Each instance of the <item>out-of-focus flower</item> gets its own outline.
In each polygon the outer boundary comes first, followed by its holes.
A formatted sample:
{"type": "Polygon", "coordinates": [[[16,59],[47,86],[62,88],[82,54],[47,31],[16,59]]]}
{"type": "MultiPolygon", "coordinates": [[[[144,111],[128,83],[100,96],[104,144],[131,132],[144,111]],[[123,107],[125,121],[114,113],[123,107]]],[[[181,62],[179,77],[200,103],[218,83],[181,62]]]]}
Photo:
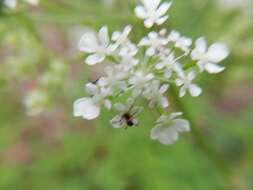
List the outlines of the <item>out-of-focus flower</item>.
{"type": "Polygon", "coordinates": [[[227,46],[222,43],[216,43],[212,44],[207,50],[207,44],[206,40],[202,37],[198,39],[197,40],[195,44],[195,48],[192,52],[191,55],[192,59],[197,61],[197,65],[198,65],[201,72],[202,72],[205,70],[210,73],[213,74],[221,72],[226,68],[223,67],[218,65],[217,63],[221,62],[223,60],[229,55],[229,51],[227,47],[227,46]]]}
{"type": "MultiPolygon", "coordinates": [[[[19,0],[4,0],[4,4],[9,8],[11,9],[15,9],[17,7],[18,1],[19,0]]],[[[39,4],[39,0],[24,0],[24,1],[33,6],[35,6],[39,4]]]]}
{"type": "Polygon", "coordinates": [[[251,0],[216,0],[217,3],[219,7],[221,7],[227,9],[234,9],[251,10],[251,14],[252,12],[252,8],[253,4],[251,0]]]}
{"type": "Polygon", "coordinates": [[[49,99],[48,94],[45,90],[41,89],[33,89],[35,90],[30,91],[26,96],[24,100],[24,104],[26,108],[26,111],[29,116],[35,116],[40,114],[45,111],[49,99]]]}
{"type": "Polygon", "coordinates": [[[172,4],[171,2],[167,3],[167,2],[160,4],[161,2],[161,0],[142,0],[142,4],[144,5],[140,5],[135,8],[135,12],[136,16],[140,18],[145,20],[144,23],[145,27],[150,28],[155,24],[160,25],[164,23],[168,18],[168,15],[165,15],[167,11],[168,11],[172,4]]]}
{"type": "Polygon", "coordinates": [[[157,140],[161,143],[165,145],[173,144],[174,143],[178,140],[179,134],[179,133],[184,132],[189,132],[190,130],[190,125],[188,121],[184,119],[182,119],[176,118],[181,115],[183,114],[181,113],[173,113],[169,116],[163,115],[157,120],[155,127],[151,130],[150,136],[152,140],[157,140]]]}

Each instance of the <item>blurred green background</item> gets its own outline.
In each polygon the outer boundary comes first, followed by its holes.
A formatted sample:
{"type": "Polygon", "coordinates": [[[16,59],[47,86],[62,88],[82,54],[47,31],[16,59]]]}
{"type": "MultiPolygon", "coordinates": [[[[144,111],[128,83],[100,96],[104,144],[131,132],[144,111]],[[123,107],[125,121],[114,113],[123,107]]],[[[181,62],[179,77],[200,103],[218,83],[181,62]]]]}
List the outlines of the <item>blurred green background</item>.
{"type": "Polygon", "coordinates": [[[100,118],[93,123],[72,116],[72,104],[75,99],[85,96],[84,82],[99,74],[100,68],[92,69],[83,64],[84,55],[79,53],[75,46],[80,36],[88,27],[96,29],[106,24],[113,30],[120,29],[128,23],[134,26],[132,38],[137,40],[144,34],[143,23],[135,18],[133,11],[136,1],[128,0],[41,0],[38,7],[32,7],[21,1],[15,10],[11,10],[1,5],[0,12],[0,190],[7,190],[154,190],[253,190],[253,29],[253,2],[245,0],[174,0],[166,28],[179,30],[183,34],[195,39],[199,36],[206,36],[209,42],[220,41],[227,43],[231,50],[231,55],[224,63],[227,69],[224,73],[212,76],[205,74],[198,79],[204,91],[203,95],[196,99],[187,96],[181,100],[182,108],[196,130],[183,136],[174,146],[164,146],[149,139],[149,131],[155,119],[151,111],[142,115],[140,127],[127,130],[115,130],[108,123],[113,114],[104,112],[100,118]],[[28,116],[37,112],[41,113],[33,117],[28,116]],[[27,101],[33,96],[34,102],[27,101]]]}

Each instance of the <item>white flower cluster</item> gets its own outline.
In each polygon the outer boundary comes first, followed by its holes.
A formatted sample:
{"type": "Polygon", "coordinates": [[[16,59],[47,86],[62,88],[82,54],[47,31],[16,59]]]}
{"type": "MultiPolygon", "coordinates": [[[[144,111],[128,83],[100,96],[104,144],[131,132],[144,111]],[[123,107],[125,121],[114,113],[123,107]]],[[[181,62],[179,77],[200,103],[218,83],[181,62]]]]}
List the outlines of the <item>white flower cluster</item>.
{"type": "Polygon", "coordinates": [[[53,100],[52,96],[50,93],[57,90],[62,87],[63,82],[66,75],[67,67],[61,60],[56,59],[51,62],[51,63],[47,70],[41,74],[38,78],[37,85],[26,93],[24,98],[23,103],[26,109],[26,114],[29,116],[37,116],[42,113],[48,110],[48,108],[50,104],[53,100]]]}
{"type": "MultiPolygon", "coordinates": [[[[86,64],[93,65],[103,62],[109,63],[105,69],[105,75],[94,82],[90,82],[86,84],[86,90],[91,96],[78,99],[74,104],[74,116],[80,116],[88,120],[92,120],[99,116],[102,106],[109,110],[115,110],[119,112],[111,121],[113,128],[124,128],[138,125],[138,116],[143,110],[141,103],[145,100],[150,108],[156,108],[162,116],[156,122],[155,126],[151,131],[151,139],[157,140],[166,145],[174,143],[178,138],[179,132],[185,132],[190,130],[190,125],[187,120],[176,118],[183,113],[176,113],[166,114],[169,103],[166,94],[170,89],[171,84],[180,87],[179,96],[183,97],[188,91],[191,96],[196,97],[200,95],[202,91],[200,87],[193,82],[197,74],[205,71],[211,74],[218,73],[224,70],[225,68],[217,64],[229,55],[229,49],[221,43],[215,43],[208,48],[206,40],[202,37],[196,40],[194,47],[192,49],[192,39],[181,35],[179,32],[173,30],[169,32],[165,29],[158,31],[151,31],[136,44],[130,41],[129,37],[132,27],[127,25],[122,32],[118,31],[112,33],[112,36],[109,35],[108,29],[105,25],[96,33],[89,32],[84,34],[79,43],[79,47],[80,51],[87,53],[86,64]],[[184,63],[182,61],[189,57],[190,62],[184,63]],[[127,103],[122,103],[123,99],[127,99],[127,103]]],[[[171,6],[171,3],[161,3],[161,0],[142,0],[142,4],[137,6],[135,9],[136,16],[144,20],[144,26],[151,29],[153,25],[162,25],[168,18],[166,13],[171,6]]]]}
{"type": "MultiPolygon", "coordinates": [[[[5,0],[3,1],[4,5],[11,9],[15,9],[17,7],[18,1],[19,0],[5,0]]],[[[33,6],[34,6],[38,5],[39,1],[40,0],[24,0],[25,2],[33,6]]]]}

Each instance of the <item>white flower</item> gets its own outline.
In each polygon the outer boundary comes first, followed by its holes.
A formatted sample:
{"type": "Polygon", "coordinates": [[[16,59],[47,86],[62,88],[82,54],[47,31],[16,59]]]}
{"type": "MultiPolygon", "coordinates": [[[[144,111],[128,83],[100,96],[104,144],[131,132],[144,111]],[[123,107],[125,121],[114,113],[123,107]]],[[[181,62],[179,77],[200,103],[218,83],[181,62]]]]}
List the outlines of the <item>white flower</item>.
{"type": "Polygon", "coordinates": [[[125,27],[123,31],[124,32],[116,31],[112,34],[112,40],[115,41],[115,45],[118,46],[123,44],[129,41],[128,38],[129,35],[132,29],[132,26],[129,25],[125,27]]]}
{"type": "Polygon", "coordinates": [[[172,30],[168,36],[168,40],[171,42],[175,42],[174,43],[179,40],[179,39],[181,35],[178,31],[172,30]]]}
{"type": "Polygon", "coordinates": [[[88,32],[83,35],[78,45],[80,51],[81,51],[92,54],[88,56],[85,61],[88,65],[94,65],[101,62],[105,59],[107,55],[110,55],[115,48],[115,47],[110,44],[110,41],[108,32],[108,28],[105,26],[99,30],[98,34],[97,34],[93,32],[88,32]]]}
{"type": "MultiPolygon", "coordinates": [[[[4,2],[2,3],[6,4],[4,5],[11,9],[15,9],[17,7],[18,1],[16,0],[4,0],[4,2]]],[[[27,3],[33,6],[35,6],[39,4],[39,0],[25,0],[27,3]]]]}
{"type": "Polygon", "coordinates": [[[146,55],[149,56],[153,56],[159,48],[163,47],[164,46],[168,43],[168,40],[159,36],[159,34],[155,32],[150,32],[147,37],[142,38],[138,45],[141,47],[142,46],[148,46],[148,49],[146,51],[146,55]]]}
{"type": "Polygon", "coordinates": [[[145,73],[144,71],[140,70],[139,70],[135,72],[133,76],[130,77],[129,81],[128,81],[131,86],[132,84],[134,88],[133,91],[133,96],[137,97],[138,96],[141,94],[144,88],[147,84],[149,82],[153,79],[154,75],[151,73],[145,73]]]}
{"type": "Polygon", "coordinates": [[[92,97],[86,97],[79,99],[74,102],[73,109],[73,115],[76,117],[83,117],[84,119],[91,120],[96,118],[99,116],[101,108],[100,108],[103,104],[107,109],[111,109],[111,103],[109,99],[105,99],[112,93],[108,88],[100,88],[96,85],[91,83],[87,83],[86,86],[86,90],[90,95],[91,93],[92,97]]]}
{"type": "Polygon", "coordinates": [[[166,3],[168,2],[162,3],[160,6],[161,0],[141,0],[143,4],[143,6],[140,5],[135,8],[135,12],[136,16],[140,18],[145,20],[144,23],[145,27],[150,28],[155,24],[160,25],[164,23],[168,18],[167,14],[165,17],[166,12],[168,11],[172,4],[172,2],[166,3]]]}
{"type": "Polygon", "coordinates": [[[188,38],[184,36],[180,36],[182,35],[178,32],[174,30],[172,30],[169,35],[168,37],[168,41],[174,43],[175,47],[180,49],[186,53],[189,53],[190,49],[189,49],[192,43],[192,39],[188,38]]]}
{"type": "Polygon", "coordinates": [[[186,93],[187,89],[191,95],[191,96],[195,97],[199,96],[202,92],[202,89],[198,86],[197,85],[192,83],[192,82],[195,78],[196,77],[196,73],[194,71],[190,71],[190,72],[186,74],[182,72],[178,72],[178,74],[179,78],[175,79],[177,80],[175,81],[177,86],[181,86],[179,94],[180,97],[183,97],[186,93]]]}
{"type": "Polygon", "coordinates": [[[151,131],[150,135],[152,140],[157,140],[161,143],[165,145],[173,144],[178,140],[179,134],[179,133],[183,132],[187,132],[190,131],[190,125],[188,121],[184,119],[179,119],[177,117],[183,114],[181,113],[172,113],[172,114],[168,116],[162,115],[157,121],[155,126],[151,131]]]}
{"type": "Polygon", "coordinates": [[[142,108],[137,106],[134,106],[134,100],[130,98],[125,105],[121,103],[116,103],[114,106],[116,110],[120,112],[119,114],[114,117],[111,121],[112,126],[115,128],[119,128],[136,126],[138,124],[138,120],[136,117],[142,110],[142,108]]]}
{"type": "Polygon", "coordinates": [[[196,46],[194,50],[192,51],[191,55],[192,59],[197,61],[197,64],[201,72],[202,72],[205,70],[209,73],[213,74],[221,72],[226,68],[223,67],[218,65],[217,63],[221,62],[223,60],[229,55],[229,52],[228,47],[221,43],[216,43],[212,44],[207,50],[207,44],[206,40],[202,37],[198,39],[197,38],[195,45],[196,46]]]}
{"type": "Polygon", "coordinates": [[[126,72],[130,71],[133,67],[139,64],[139,60],[135,58],[136,53],[137,55],[138,50],[136,46],[130,42],[129,41],[123,44],[119,52],[119,56],[121,57],[120,64],[121,69],[122,67],[122,72],[126,72]]]}
{"type": "Polygon", "coordinates": [[[176,41],[175,46],[176,47],[180,49],[186,53],[189,53],[190,49],[188,48],[190,47],[192,43],[192,39],[185,37],[181,37],[176,41]]]}
{"type": "Polygon", "coordinates": [[[169,52],[168,55],[161,55],[161,59],[155,66],[156,69],[159,70],[164,70],[164,76],[167,80],[168,79],[172,76],[173,71],[176,70],[177,65],[178,67],[178,62],[177,64],[174,52],[169,52]]]}
{"type": "Polygon", "coordinates": [[[160,85],[159,81],[152,81],[151,83],[146,86],[144,92],[143,91],[143,95],[149,102],[149,106],[152,108],[154,108],[156,105],[161,107],[164,108],[168,107],[169,105],[168,99],[163,95],[168,89],[169,87],[169,85],[165,84],[164,85],[160,85]]]}
{"type": "Polygon", "coordinates": [[[105,77],[101,77],[97,82],[100,87],[106,87],[110,89],[111,93],[113,93],[113,90],[116,88],[120,88],[118,89],[124,90],[125,89],[127,85],[125,81],[122,80],[125,78],[126,73],[121,71],[121,67],[120,69],[119,65],[114,66],[110,65],[111,66],[107,66],[105,69],[106,76],[105,77]]]}

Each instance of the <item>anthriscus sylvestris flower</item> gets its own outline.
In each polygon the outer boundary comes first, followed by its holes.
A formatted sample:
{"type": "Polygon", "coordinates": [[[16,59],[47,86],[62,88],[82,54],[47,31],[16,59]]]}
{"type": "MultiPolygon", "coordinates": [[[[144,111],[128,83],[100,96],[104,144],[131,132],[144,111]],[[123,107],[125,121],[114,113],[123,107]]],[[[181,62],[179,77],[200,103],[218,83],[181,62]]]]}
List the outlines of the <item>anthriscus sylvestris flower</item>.
{"type": "MultiPolygon", "coordinates": [[[[211,74],[218,73],[226,69],[218,64],[228,56],[229,52],[228,48],[220,42],[212,44],[208,49],[206,40],[202,37],[193,42],[192,39],[181,34],[177,30],[167,31],[165,28],[158,31],[150,31],[138,41],[134,43],[130,38],[133,27],[128,25],[121,31],[116,31],[111,34],[106,26],[102,27],[98,33],[94,32],[86,32],[82,37],[79,43],[79,50],[88,54],[85,63],[92,66],[98,63],[106,62],[105,72],[95,83],[86,83],[86,90],[89,96],[76,100],[74,104],[74,116],[90,120],[97,118],[100,114],[103,107],[109,110],[119,112],[111,120],[111,125],[115,128],[127,128],[141,125],[137,117],[144,111],[143,107],[150,108],[158,112],[160,116],[150,134],[152,140],[156,140],[166,145],[172,144],[176,142],[180,133],[190,131],[190,123],[184,119],[178,118],[183,113],[169,113],[170,105],[167,97],[171,86],[178,87],[178,96],[182,97],[188,94],[193,97],[197,97],[202,93],[202,89],[194,81],[197,76],[204,71],[206,71],[211,74]],[[147,106],[142,106],[145,101],[147,106]]],[[[155,25],[162,25],[168,18],[167,12],[173,3],[163,2],[160,0],[141,0],[141,4],[135,8],[135,13],[137,17],[143,19],[145,28],[151,28],[155,25]]]]}

